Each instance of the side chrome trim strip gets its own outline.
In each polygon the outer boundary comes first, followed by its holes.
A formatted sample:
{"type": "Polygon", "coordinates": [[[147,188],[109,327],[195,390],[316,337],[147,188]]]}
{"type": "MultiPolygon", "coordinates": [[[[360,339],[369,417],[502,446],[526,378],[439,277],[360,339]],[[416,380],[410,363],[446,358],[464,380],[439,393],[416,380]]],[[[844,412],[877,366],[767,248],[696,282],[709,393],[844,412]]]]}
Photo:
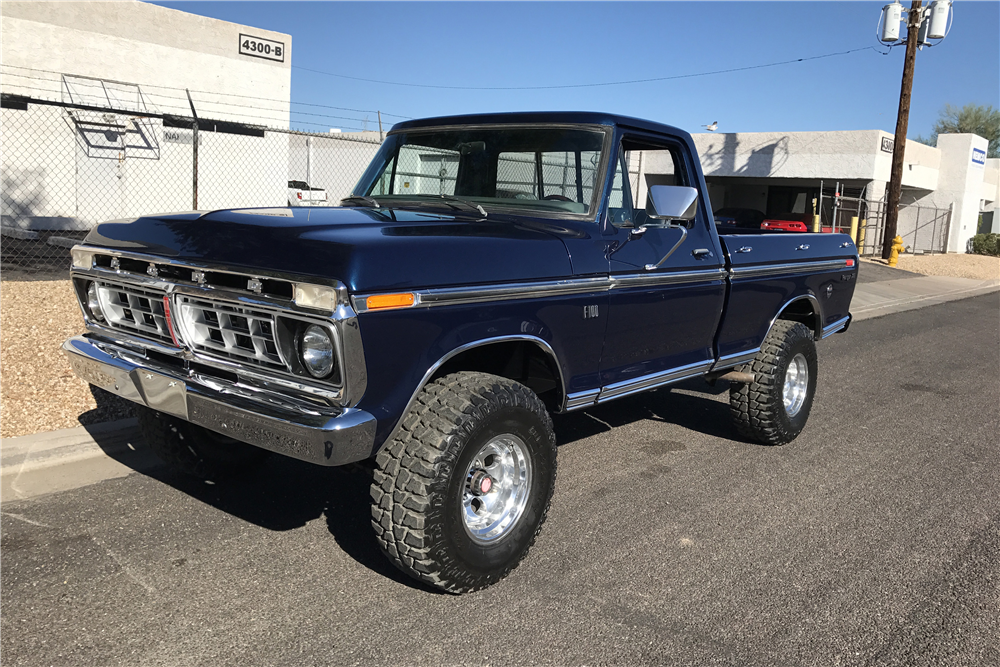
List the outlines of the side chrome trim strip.
{"type": "Polygon", "coordinates": [[[720,268],[681,272],[636,274],[620,275],[612,276],[610,280],[611,284],[610,289],[616,289],[688,283],[710,281],[720,281],[725,279],[728,273],[726,269],[720,268]]]}
{"type": "Polygon", "coordinates": [[[720,357],[718,361],[712,366],[712,370],[731,368],[750,361],[754,359],[760,348],[760,347],[720,357]]]}
{"type": "MultiPolygon", "coordinates": [[[[405,308],[440,306],[477,303],[603,292],[616,289],[724,280],[727,274],[726,268],[715,268],[694,271],[642,274],[642,273],[526,283],[486,285],[475,287],[440,288],[414,291],[414,304],[405,308]]],[[[355,311],[359,313],[368,312],[367,299],[371,294],[353,296],[355,311]]]]}
{"type": "Polygon", "coordinates": [[[601,389],[591,389],[567,395],[565,409],[567,412],[595,405],[597,401],[601,389]]]}
{"type": "Polygon", "coordinates": [[[393,429],[379,446],[384,446],[392,441],[400,429],[404,418],[410,411],[416,400],[418,395],[438,369],[451,359],[464,351],[494,343],[525,341],[534,343],[541,347],[551,358],[559,373],[560,388],[565,391],[566,383],[562,367],[554,350],[548,342],[538,337],[526,334],[501,336],[474,341],[455,348],[443,356],[426,371],[412,394],[393,429]]]}
{"type": "Polygon", "coordinates": [[[708,360],[612,384],[602,388],[596,402],[600,403],[661,386],[703,374],[713,365],[714,360],[708,360]]]}
{"type": "Polygon", "coordinates": [[[846,269],[846,259],[795,263],[787,263],[742,267],[737,267],[730,270],[733,280],[738,280],[746,278],[753,278],[773,275],[805,273],[846,269]]]}
{"type": "Polygon", "coordinates": [[[825,327],[822,329],[821,339],[824,339],[845,329],[851,320],[851,316],[849,315],[825,327]]]}

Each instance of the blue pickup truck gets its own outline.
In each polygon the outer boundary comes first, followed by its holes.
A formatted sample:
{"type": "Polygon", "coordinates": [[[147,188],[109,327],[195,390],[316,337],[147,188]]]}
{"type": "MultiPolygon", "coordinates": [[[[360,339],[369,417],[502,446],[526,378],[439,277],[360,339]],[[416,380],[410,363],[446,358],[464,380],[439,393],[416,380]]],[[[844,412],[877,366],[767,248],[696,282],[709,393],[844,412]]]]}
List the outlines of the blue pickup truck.
{"type": "Polygon", "coordinates": [[[194,476],[232,475],[261,464],[271,451],[324,466],[371,461],[372,527],[382,550],[397,567],[426,583],[456,593],[478,590],[503,578],[524,558],[546,516],[555,481],[557,448],[550,414],[575,411],[694,377],[729,380],[734,435],[770,446],[792,441],[806,424],[817,386],[816,341],[847,329],[858,266],[857,250],[848,236],[715,228],[697,153],[687,132],[654,122],[598,113],[518,113],[436,118],[396,124],[352,193],[339,207],[218,210],[159,215],[99,224],[73,252],[72,279],[88,329],[62,346],[78,376],[137,404],[145,441],[163,460],[194,476]]]}

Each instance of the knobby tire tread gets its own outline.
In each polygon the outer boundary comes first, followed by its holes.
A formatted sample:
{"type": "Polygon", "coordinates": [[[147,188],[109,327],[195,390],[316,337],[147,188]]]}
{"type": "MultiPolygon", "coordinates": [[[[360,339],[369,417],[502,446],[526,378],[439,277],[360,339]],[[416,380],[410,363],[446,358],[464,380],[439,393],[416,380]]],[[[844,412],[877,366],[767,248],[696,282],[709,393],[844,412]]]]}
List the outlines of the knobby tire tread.
{"type": "Polygon", "coordinates": [[[774,389],[783,385],[784,378],[779,376],[779,368],[782,357],[787,357],[793,345],[800,339],[812,340],[813,332],[802,323],[789,320],[778,320],[768,334],[755,358],[738,369],[742,372],[754,373],[754,382],[733,385],[730,390],[730,410],[732,421],[739,434],[746,439],[768,445],[786,444],[797,435],[788,433],[779,419],[784,410],[780,396],[774,389]]]}
{"type": "MultiPolygon", "coordinates": [[[[463,593],[482,589],[501,579],[514,569],[534,543],[548,512],[551,496],[545,499],[537,528],[530,537],[522,558],[510,564],[497,576],[483,577],[460,572],[436,560],[431,550],[437,537],[433,530],[442,523],[436,514],[447,509],[433,506],[432,488],[436,481],[449,474],[456,462],[459,447],[454,446],[456,439],[470,436],[474,424],[481,423],[493,407],[521,407],[535,413],[547,424],[552,460],[555,460],[556,443],[550,418],[543,403],[534,392],[517,382],[489,374],[474,372],[460,372],[439,379],[422,390],[410,411],[403,418],[400,430],[395,439],[378,453],[371,492],[372,524],[380,547],[392,563],[402,571],[433,586],[454,593],[463,593]]],[[[553,463],[552,482],[554,487],[555,467],[553,463]]]]}

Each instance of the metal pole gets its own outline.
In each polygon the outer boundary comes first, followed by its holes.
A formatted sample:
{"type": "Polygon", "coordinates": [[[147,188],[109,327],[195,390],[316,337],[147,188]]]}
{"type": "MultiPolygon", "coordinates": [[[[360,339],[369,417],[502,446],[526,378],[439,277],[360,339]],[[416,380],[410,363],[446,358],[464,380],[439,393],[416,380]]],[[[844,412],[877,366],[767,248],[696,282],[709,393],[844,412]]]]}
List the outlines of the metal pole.
{"type": "Polygon", "coordinates": [[[823,198],[823,180],[821,180],[820,184],[818,202],[819,200],[818,213],[814,216],[812,232],[816,233],[821,233],[822,200],[823,198]]]}
{"type": "MultiPolygon", "coordinates": [[[[311,188],[313,184],[311,169],[312,157],[312,137],[307,137],[306,140],[306,184],[311,188]]],[[[310,204],[312,200],[310,189],[310,204]]]]}
{"type": "Polygon", "coordinates": [[[921,21],[921,0],[913,0],[907,16],[907,37],[900,96],[895,134],[892,164],[887,204],[885,230],[883,238],[882,259],[888,259],[891,252],[892,239],[896,236],[903,164],[914,71],[918,32],[921,21]]]}
{"type": "Polygon", "coordinates": [[[949,204],[947,220],[945,226],[945,230],[943,235],[942,252],[947,253],[949,249],[950,239],[950,230],[953,217],[954,201],[949,204]]]}
{"type": "Polygon", "coordinates": [[[384,135],[383,131],[380,111],[377,111],[380,137],[380,142],[384,142],[384,135]]]}
{"type": "Polygon", "coordinates": [[[192,204],[193,210],[198,210],[198,181],[199,179],[198,170],[199,158],[198,160],[199,144],[199,125],[197,113],[190,94],[189,90],[185,88],[193,117],[193,179],[192,186],[193,202],[192,204]]]}
{"type": "Polygon", "coordinates": [[[841,190],[841,183],[838,181],[835,186],[834,204],[832,210],[831,229],[833,233],[837,233],[838,227],[838,213],[841,190]]]}

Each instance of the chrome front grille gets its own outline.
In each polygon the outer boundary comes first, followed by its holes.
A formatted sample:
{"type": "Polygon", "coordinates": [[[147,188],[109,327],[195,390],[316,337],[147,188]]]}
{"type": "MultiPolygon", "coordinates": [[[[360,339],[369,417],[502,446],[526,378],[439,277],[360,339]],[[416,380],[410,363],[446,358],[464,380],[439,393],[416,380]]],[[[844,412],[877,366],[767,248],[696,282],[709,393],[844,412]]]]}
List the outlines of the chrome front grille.
{"type": "Polygon", "coordinates": [[[111,328],[173,345],[173,341],[169,328],[164,303],[164,292],[128,285],[117,284],[99,281],[98,286],[99,299],[107,324],[111,328]]]}
{"type": "Polygon", "coordinates": [[[178,296],[176,302],[176,318],[185,340],[194,350],[210,356],[237,362],[246,362],[262,367],[287,371],[287,365],[283,360],[278,347],[275,315],[268,311],[236,304],[188,296],[178,296]]]}

